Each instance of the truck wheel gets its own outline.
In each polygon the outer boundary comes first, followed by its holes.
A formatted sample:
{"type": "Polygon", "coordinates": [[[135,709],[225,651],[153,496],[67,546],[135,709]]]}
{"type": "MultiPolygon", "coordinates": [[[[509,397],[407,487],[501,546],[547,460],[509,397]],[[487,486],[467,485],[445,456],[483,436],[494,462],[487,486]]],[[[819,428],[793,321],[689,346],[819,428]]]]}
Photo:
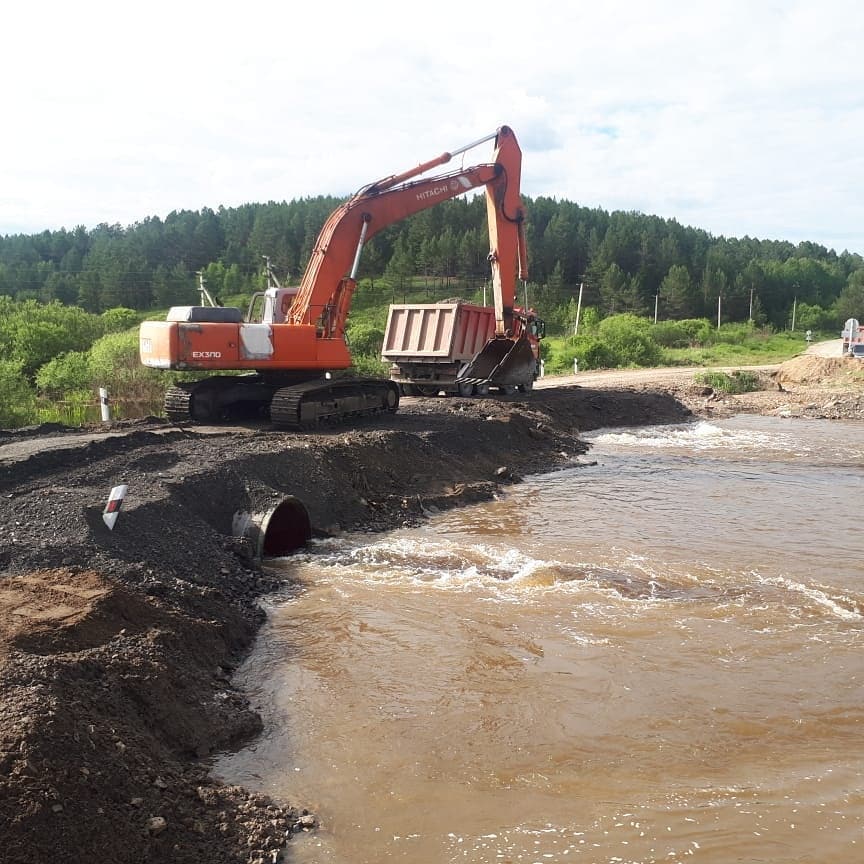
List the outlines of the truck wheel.
{"type": "Polygon", "coordinates": [[[440,388],[434,385],[414,385],[418,395],[426,397],[436,397],[440,391],[440,388]]]}
{"type": "Polygon", "coordinates": [[[474,384],[465,382],[461,382],[457,384],[458,388],[458,392],[459,396],[464,397],[469,397],[475,394],[475,388],[474,384]]]}
{"type": "Polygon", "coordinates": [[[417,389],[413,384],[406,384],[404,383],[399,385],[402,395],[409,397],[415,396],[419,395],[417,389]]]}
{"type": "Polygon", "coordinates": [[[525,383],[526,384],[519,385],[518,389],[524,393],[528,393],[532,391],[534,383],[532,379],[525,383]]]}
{"type": "Polygon", "coordinates": [[[485,397],[489,395],[489,384],[477,384],[475,387],[475,395],[485,397]]]}

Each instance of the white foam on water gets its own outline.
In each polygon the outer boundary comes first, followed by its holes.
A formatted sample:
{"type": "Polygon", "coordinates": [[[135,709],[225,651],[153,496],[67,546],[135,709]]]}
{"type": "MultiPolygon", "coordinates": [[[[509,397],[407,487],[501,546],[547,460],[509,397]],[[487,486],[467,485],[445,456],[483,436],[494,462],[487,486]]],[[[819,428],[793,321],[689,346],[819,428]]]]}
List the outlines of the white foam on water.
{"type": "Polygon", "coordinates": [[[632,449],[685,449],[693,451],[728,450],[740,452],[769,451],[789,452],[793,450],[804,456],[809,450],[800,440],[791,434],[721,427],[709,421],[700,421],[692,424],[661,425],[654,427],[645,427],[624,432],[604,432],[589,437],[596,447],[608,447],[632,449]]]}
{"type": "Polygon", "coordinates": [[[376,542],[359,544],[351,541],[326,541],[317,545],[317,552],[300,557],[306,564],[339,572],[339,576],[371,582],[422,584],[449,590],[496,586],[516,586],[530,581],[535,573],[550,567],[550,563],[533,557],[513,548],[503,550],[484,544],[456,545],[443,540],[421,540],[410,537],[389,537],[376,542]]]}
{"type": "Polygon", "coordinates": [[[831,589],[821,586],[807,585],[785,577],[758,577],[760,582],[764,585],[779,588],[784,591],[799,595],[809,601],[814,606],[844,621],[864,621],[861,602],[845,594],[831,593],[831,589]]]}
{"type": "Polygon", "coordinates": [[[410,536],[390,536],[371,542],[354,539],[334,539],[315,542],[313,551],[286,559],[293,566],[300,562],[301,576],[314,580],[323,577],[335,586],[351,582],[378,585],[421,587],[425,590],[476,592],[482,598],[514,603],[541,602],[547,592],[574,595],[586,611],[596,605],[616,608],[703,599],[720,591],[716,584],[705,585],[689,573],[658,572],[643,556],[627,555],[618,561],[586,563],[543,558],[515,548],[482,543],[455,543],[444,538],[429,539],[410,536]]]}

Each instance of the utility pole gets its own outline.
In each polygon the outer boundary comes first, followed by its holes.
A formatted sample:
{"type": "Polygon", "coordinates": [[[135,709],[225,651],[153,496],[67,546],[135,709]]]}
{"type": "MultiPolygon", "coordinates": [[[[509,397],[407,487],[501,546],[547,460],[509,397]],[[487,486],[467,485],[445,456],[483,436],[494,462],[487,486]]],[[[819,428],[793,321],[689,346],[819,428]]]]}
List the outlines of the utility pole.
{"type": "Polygon", "coordinates": [[[580,282],[579,293],[578,297],[576,318],[574,330],[574,336],[578,335],[579,324],[581,315],[581,310],[583,291],[584,283],[580,282]]]}
{"type": "Polygon", "coordinates": [[[754,289],[751,285],[750,294],[749,311],[749,315],[748,320],[752,325],[753,319],[753,305],[754,289]]]}
{"type": "Polygon", "coordinates": [[[796,318],[797,306],[797,291],[799,288],[799,284],[796,280],[793,284],[793,287],[795,291],[793,302],[792,318],[791,327],[791,332],[795,331],[796,318]]]}
{"type": "Polygon", "coordinates": [[[654,315],[654,324],[656,324],[658,319],[659,292],[655,294],[654,315]]]}
{"type": "Polygon", "coordinates": [[[721,326],[721,302],[722,296],[718,294],[717,315],[717,329],[719,330],[721,326]]]}

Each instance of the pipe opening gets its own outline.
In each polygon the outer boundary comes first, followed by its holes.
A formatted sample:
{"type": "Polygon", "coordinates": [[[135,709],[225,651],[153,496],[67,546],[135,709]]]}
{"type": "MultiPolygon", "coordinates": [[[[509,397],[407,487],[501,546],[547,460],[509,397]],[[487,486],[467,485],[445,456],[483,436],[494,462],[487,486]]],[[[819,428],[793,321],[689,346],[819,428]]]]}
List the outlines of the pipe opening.
{"type": "Polygon", "coordinates": [[[239,512],[234,515],[232,530],[233,536],[247,538],[252,544],[253,552],[256,558],[280,557],[305,546],[311,537],[311,522],[306,508],[300,499],[289,495],[280,501],[276,506],[263,513],[255,513],[239,512]]]}

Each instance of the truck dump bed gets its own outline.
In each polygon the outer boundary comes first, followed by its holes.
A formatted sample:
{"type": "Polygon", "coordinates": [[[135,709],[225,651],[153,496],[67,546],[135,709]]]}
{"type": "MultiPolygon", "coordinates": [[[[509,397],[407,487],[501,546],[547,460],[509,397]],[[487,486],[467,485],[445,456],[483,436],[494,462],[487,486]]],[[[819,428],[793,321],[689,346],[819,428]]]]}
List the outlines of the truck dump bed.
{"type": "Polygon", "coordinates": [[[494,309],[458,301],[444,303],[391,305],[383,342],[382,358],[388,362],[407,361],[446,362],[471,360],[494,335],[495,324],[494,309]]]}

